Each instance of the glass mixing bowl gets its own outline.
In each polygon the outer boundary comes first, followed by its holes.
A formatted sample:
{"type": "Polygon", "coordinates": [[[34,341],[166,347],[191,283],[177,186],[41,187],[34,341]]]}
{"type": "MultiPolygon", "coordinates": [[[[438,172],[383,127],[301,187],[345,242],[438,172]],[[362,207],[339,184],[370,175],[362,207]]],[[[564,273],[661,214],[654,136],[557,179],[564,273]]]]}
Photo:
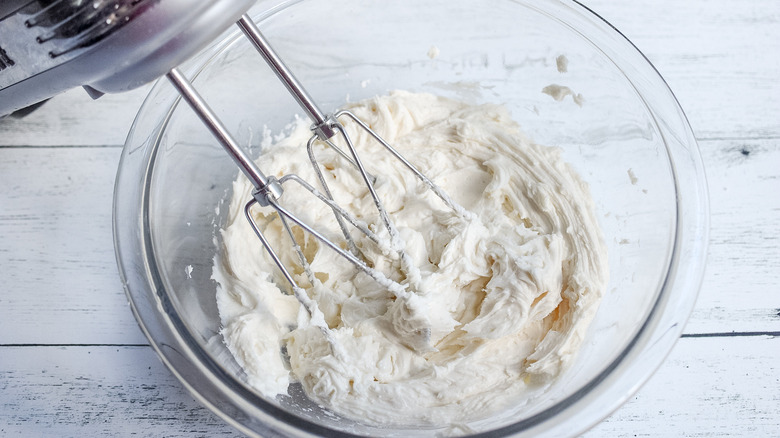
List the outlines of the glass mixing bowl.
{"type": "MultiPolygon", "coordinates": [[[[119,267],[136,319],[165,364],[198,400],[244,433],[263,436],[354,435],[415,436],[449,433],[494,436],[559,436],[581,434],[630,398],[670,352],[694,304],[705,261],[708,213],[704,173],[696,144],[686,118],[665,82],[637,49],[605,21],[576,2],[561,0],[403,0],[397,1],[313,0],[261,3],[256,18],[261,29],[325,111],[329,111],[351,102],[397,89],[428,92],[469,102],[505,104],[532,140],[557,147],[590,186],[609,250],[610,284],[575,362],[541,395],[506,412],[453,429],[374,428],[345,419],[309,401],[298,386],[292,386],[289,395],[270,399],[253,390],[221,339],[212,266],[231,188],[239,170],[165,80],[158,83],[142,106],[124,147],[115,191],[114,228],[119,267]],[[555,100],[548,85],[567,86],[574,94],[555,100]]],[[[181,67],[241,143],[257,156],[263,132],[279,132],[301,111],[249,43],[235,32],[181,67]]]]}

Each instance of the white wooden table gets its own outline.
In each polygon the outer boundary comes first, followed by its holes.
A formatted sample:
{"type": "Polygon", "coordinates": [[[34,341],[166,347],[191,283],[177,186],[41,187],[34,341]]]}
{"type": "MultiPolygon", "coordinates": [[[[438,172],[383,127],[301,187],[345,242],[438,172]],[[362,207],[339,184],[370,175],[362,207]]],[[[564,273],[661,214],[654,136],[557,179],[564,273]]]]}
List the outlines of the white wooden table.
{"type": "MultiPolygon", "coordinates": [[[[79,89],[57,97],[24,119],[0,119],[0,436],[146,436],[153,437],[238,436],[237,432],[197,404],[160,363],[133,319],[120,283],[113,253],[111,218],[113,181],[124,138],[148,87],[119,96],[107,96],[94,103],[79,89]]],[[[651,59],[675,91],[697,135],[708,175],[711,204],[711,242],[708,265],[697,306],[682,338],[658,373],[622,408],[587,434],[591,436],[780,436],[780,204],[780,3],[776,0],[586,0],[586,4],[622,30],[651,59]]]]}

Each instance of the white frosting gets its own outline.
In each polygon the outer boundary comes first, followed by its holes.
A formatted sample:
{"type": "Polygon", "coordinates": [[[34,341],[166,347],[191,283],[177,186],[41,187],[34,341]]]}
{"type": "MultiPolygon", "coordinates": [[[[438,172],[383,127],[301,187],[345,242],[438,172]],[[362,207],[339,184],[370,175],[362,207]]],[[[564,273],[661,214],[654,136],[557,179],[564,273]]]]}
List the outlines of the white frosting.
{"type": "MultiPolygon", "coordinates": [[[[483,417],[521,398],[524,392],[557,376],[573,360],[607,283],[606,251],[587,187],[554,148],[537,145],[525,137],[503,107],[494,105],[471,106],[431,95],[396,92],[354,105],[352,110],[474,216],[458,215],[365,133],[349,131],[367,169],[376,179],[375,186],[420,277],[412,281],[401,277],[398,258],[354,232],[358,244],[377,269],[406,288],[406,297],[400,298],[328,248],[298,230],[298,240],[318,280],[312,287],[278,219],[270,210],[255,208],[255,219],[319,310],[315,324],[293,295],[244,218],[243,208],[253,189],[242,176],[236,182],[213,276],[219,283],[217,298],[226,344],[248,376],[249,383],[268,396],[286,393],[289,383],[299,381],[310,397],[335,411],[363,422],[445,426],[483,417]],[[410,348],[404,334],[422,328],[430,329],[429,348],[410,348]]],[[[368,191],[355,169],[322,144],[315,152],[338,203],[361,218],[379,235],[387,237],[368,191]]],[[[267,149],[259,161],[261,168],[281,174],[295,173],[314,184],[316,180],[304,148],[311,134],[305,123],[298,123],[288,136],[267,149]]],[[[280,202],[335,241],[341,236],[330,208],[305,191],[288,182],[280,202]]]]}
{"type": "Polygon", "coordinates": [[[564,55],[559,55],[556,59],[556,67],[559,73],[566,73],[568,70],[568,58],[564,55]]]}
{"type": "Polygon", "coordinates": [[[542,93],[546,94],[550,96],[557,101],[561,101],[567,96],[572,96],[573,101],[579,106],[581,107],[584,101],[584,97],[579,93],[575,93],[570,87],[553,84],[547,86],[542,89],[542,93]]]}

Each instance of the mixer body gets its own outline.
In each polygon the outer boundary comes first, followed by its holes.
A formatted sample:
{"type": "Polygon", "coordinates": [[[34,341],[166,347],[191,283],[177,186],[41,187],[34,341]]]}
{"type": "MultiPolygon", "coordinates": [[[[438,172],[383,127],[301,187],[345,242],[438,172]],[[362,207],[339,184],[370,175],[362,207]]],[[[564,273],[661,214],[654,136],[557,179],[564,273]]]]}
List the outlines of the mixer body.
{"type": "Polygon", "coordinates": [[[39,102],[71,88],[82,86],[95,98],[103,94],[127,91],[158,78],[210,43],[253,5],[254,0],[0,0],[0,116],[39,102]]]}

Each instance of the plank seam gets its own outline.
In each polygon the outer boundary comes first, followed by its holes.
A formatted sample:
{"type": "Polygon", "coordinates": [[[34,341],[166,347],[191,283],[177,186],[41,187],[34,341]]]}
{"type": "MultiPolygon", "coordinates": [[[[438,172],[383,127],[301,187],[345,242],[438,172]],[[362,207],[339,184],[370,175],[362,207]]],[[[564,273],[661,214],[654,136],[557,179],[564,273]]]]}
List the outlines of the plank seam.
{"type": "Polygon", "coordinates": [[[87,343],[65,344],[37,343],[11,343],[7,344],[0,344],[0,348],[5,347],[13,348],[20,347],[149,347],[151,344],[107,344],[95,343],[91,344],[87,343]]]}
{"type": "MultiPolygon", "coordinates": [[[[0,348],[7,347],[7,348],[44,347],[134,347],[149,347],[151,344],[130,344],[116,343],[112,344],[96,343],[75,343],[67,344],[37,343],[10,343],[6,344],[0,344],[0,348]]],[[[680,338],[706,338],[729,337],[757,337],[761,336],[776,337],[780,337],[780,331],[751,331],[749,332],[729,332],[707,333],[698,333],[682,334],[680,338]]]]}
{"type": "Polygon", "coordinates": [[[761,336],[780,337],[780,331],[754,331],[750,332],[731,332],[709,333],[702,333],[682,334],[680,338],[704,338],[727,337],[754,337],[761,336]]]}
{"type": "Polygon", "coordinates": [[[0,150],[5,149],[37,149],[41,150],[48,149],[107,149],[122,148],[125,146],[122,144],[109,144],[107,145],[0,145],[0,150]]]}
{"type": "Polygon", "coordinates": [[[776,140],[780,139],[780,136],[776,135],[768,135],[766,136],[745,136],[723,137],[698,137],[695,139],[699,142],[709,142],[732,141],[757,141],[776,140]]]}

